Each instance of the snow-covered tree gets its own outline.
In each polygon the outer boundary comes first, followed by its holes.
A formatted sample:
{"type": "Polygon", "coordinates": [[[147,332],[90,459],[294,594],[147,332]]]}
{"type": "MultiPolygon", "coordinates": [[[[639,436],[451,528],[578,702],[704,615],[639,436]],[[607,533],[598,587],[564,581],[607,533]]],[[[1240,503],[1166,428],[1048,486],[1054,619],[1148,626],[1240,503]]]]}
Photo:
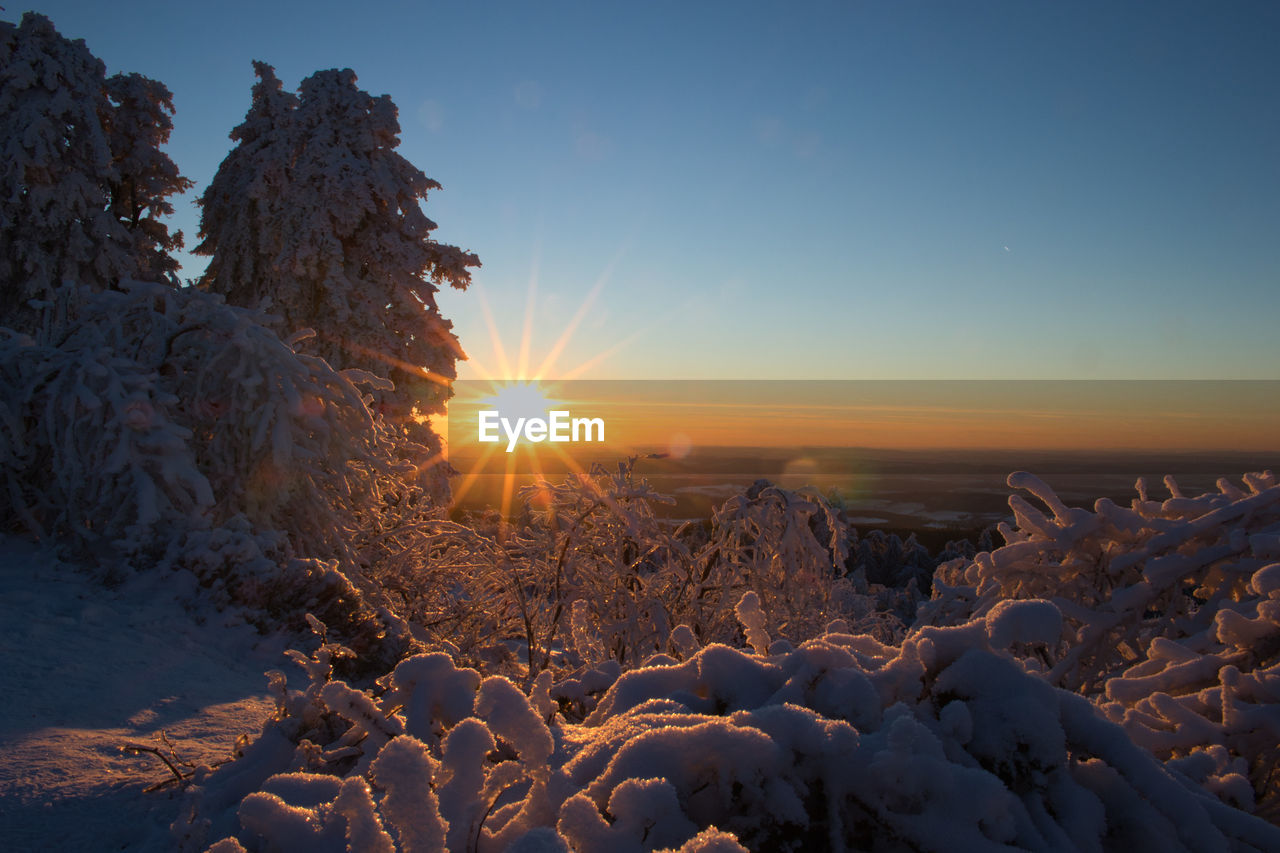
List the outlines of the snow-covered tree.
{"type": "Polygon", "coordinates": [[[28,12],[19,26],[0,22],[0,308],[6,324],[29,322],[28,299],[48,299],[63,280],[102,285],[136,272],[129,236],[109,211],[108,188],[114,176],[111,146],[100,119],[106,105],[104,66],[81,41],[64,39],[46,17],[28,12]]]}
{"type": "Polygon", "coordinates": [[[143,280],[161,281],[176,274],[179,265],[169,253],[184,246],[181,230],[171,235],[159,217],[174,213],[168,198],[192,188],[193,182],[181,175],[177,167],[160,147],[168,141],[172,128],[172,93],[161,83],[135,73],[114,75],[106,81],[106,92],[111,104],[104,119],[110,145],[115,173],[110,185],[111,212],[132,236],[132,251],[138,265],[136,276],[143,280]]]}
{"type": "Polygon", "coordinates": [[[437,444],[413,416],[441,413],[461,350],[434,298],[441,282],[465,289],[477,256],[430,239],[435,226],[418,205],[437,184],[395,151],[400,131],[396,108],[388,96],[374,97],[358,88],[352,70],[323,70],[302,81],[298,97],[285,92],[270,66],[259,62],[251,109],[230,137],[237,142],[201,199],[202,213],[199,252],[212,258],[200,284],[234,303],[278,314],[287,333],[310,327],[318,333],[310,348],[337,368],[360,367],[392,380],[396,388],[380,393],[375,403],[387,417],[430,447],[437,444]]]}
{"type": "Polygon", "coordinates": [[[296,96],[285,91],[270,65],[256,61],[253,66],[259,78],[252,91],[252,104],[244,121],[229,133],[236,144],[223,161],[199,201],[203,211],[200,235],[202,242],[193,251],[213,256],[200,281],[204,288],[223,294],[230,304],[268,308],[275,302],[274,296],[286,290],[290,283],[285,271],[277,267],[274,259],[282,253],[285,234],[280,224],[286,207],[283,197],[286,167],[292,157],[289,127],[298,102],[296,96]]]}
{"type": "Polygon", "coordinates": [[[19,26],[0,21],[0,324],[32,330],[39,322],[29,300],[49,301],[66,280],[94,288],[112,287],[125,279],[166,280],[177,267],[166,252],[181,244],[181,234],[170,235],[156,217],[173,211],[166,198],[191,186],[160,148],[170,132],[171,95],[162,84],[134,74],[106,79],[104,64],[90,53],[83,41],[64,39],[46,17],[28,12],[19,26]]]}

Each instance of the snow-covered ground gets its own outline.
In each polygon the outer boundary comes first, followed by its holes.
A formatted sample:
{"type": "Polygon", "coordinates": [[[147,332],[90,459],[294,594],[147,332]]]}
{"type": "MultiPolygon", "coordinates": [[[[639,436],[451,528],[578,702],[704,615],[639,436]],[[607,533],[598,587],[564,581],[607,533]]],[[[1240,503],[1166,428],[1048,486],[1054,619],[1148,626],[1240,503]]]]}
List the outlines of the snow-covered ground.
{"type": "Polygon", "coordinates": [[[144,795],[143,789],[172,775],[154,755],[121,752],[121,744],[160,745],[159,733],[165,731],[179,758],[195,764],[217,762],[229,757],[238,734],[256,732],[273,708],[263,671],[282,667],[282,640],[262,637],[235,617],[215,615],[200,625],[177,598],[185,591],[180,576],[135,579],[111,590],[27,544],[0,538],[0,757],[0,847],[6,850],[168,850],[173,846],[167,830],[181,799],[172,786],[144,795]]]}

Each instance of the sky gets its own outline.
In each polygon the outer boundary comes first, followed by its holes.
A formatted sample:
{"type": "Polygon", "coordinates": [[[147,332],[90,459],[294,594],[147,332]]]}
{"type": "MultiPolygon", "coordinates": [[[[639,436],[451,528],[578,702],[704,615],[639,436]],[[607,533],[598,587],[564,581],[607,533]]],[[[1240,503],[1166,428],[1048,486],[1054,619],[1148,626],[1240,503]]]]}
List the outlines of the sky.
{"type": "MultiPolygon", "coordinates": [[[[171,88],[177,109],[169,154],[196,186],[174,218],[193,246],[199,218],[193,202],[231,146],[227,135],[248,109],[254,59],[270,62],[289,88],[317,69],[351,67],[368,92],[390,95],[400,110],[403,155],[444,186],[425,204],[439,240],[476,252],[484,263],[469,291],[441,293],[440,306],[471,357],[462,378],[512,374],[630,379],[1278,378],[1280,334],[1280,6],[1266,2],[1069,3],[1017,2],[676,3],[174,2],[49,2],[31,5],[105,61],[109,73],[136,70],[171,88]]],[[[205,260],[184,254],[184,276],[197,276],[205,260]]],[[[9,2],[0,17],[15,21],[28,6],[9,2]]]]}

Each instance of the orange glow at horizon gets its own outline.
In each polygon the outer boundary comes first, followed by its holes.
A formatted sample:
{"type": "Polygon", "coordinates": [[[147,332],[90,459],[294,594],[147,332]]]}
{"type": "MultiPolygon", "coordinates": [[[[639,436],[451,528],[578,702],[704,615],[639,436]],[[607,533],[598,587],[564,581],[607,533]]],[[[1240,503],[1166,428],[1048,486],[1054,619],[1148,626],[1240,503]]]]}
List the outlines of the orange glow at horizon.
{"type": "Polygon", "coordinates": [[[1259,383],[1229,387],[1211,383],[891,383],[581,382],[543,383],[546,395],[563,397],[555,406],[605,420],[607,445],[618,452],[667,450],[674,444],[684,447],[864,447],[890,449],[963,449],[1211,451],[1274,451],[1280,448],[1280,396],[1271,396],[1259,383]],[[790,399],[778,395],[794,388],[790,399]]]}
{"type": "Polygon", "coordinates": [[[504,347],[498,321],[482,288],[475,289],[493,349],[490,362],[470,358],[471,372],[482,378],[456,381],[448,416],[432,420],[460,474],[451,485],[458,506],[483,478],[503,516],[510,514],[520,488],[542,477],[553,480],[598,463],[655,452],[679,461],[711,448],[773,448],[804,457],[804,449],[859,448],[892,450],[1133,451],[1280,451],[1280,383],[1187,381],[803,380],[606,380],[578,378],[644,333],[643,328],[571,366],[557,364],[605,286],[610,273],[602,274],[539,358],[532,353],[539,273],[531,272],[518,345],[504,347]],[[517,417],[545,417],[550,408],[605,421],[605,442],[588,444],[518,443],[509,454],[505,435],[496,443],[477,442],[479,402],[517,417]],[[501,482],[500,501],[492,487],[501,482]]]}

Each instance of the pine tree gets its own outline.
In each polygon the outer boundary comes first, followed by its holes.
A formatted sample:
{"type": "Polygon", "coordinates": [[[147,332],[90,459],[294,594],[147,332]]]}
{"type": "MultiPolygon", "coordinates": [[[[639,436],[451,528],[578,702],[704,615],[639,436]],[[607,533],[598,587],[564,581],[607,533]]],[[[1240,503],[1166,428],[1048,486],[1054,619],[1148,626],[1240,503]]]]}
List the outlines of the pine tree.
{"type": "Polygon", "coordinates": [[[111,147],[99,117],[106,108],[104,64],[90,53],[83,41],[63,38],[45,16],[27,12],[19,26],[0,24],[0,317],[13,325],[29,325],[33,316],[26,302],[32,299],[50,300],[64,280],[103,286],[137,271],[127,232],[109,213],[108,188],[113,178],[111,147]]]}
{"type": "Polygon", "coordinates": [[[171,92],[161,83],[135,73],[114,75],[106,81],[106,92],[111,104],[104,117],[113,159],[115,174],[110,186],[111,212],[132,236],[132,252],[138,263],[137,277],[143,280],[160,281],[175,278],[178,265],[170,252],[183,246],[182,231],[170,235],[167,227],[158,217],[173,214],[173,207],[168,198],[192,188],[194,182],[180,175],[178,168],[160,147],[168,141],[173,126],[170,116],[174,111],[171,92]]]}
{"type": "Polygon", "coordinates": [[[376,406],[415,440],[437,448],[439,441],[420,425],[422,416],[442,412],[457,360],[464,357],[448,321],[440,315],[434,296],[443,282],[463,290],[478,257],[430,238],[436,226],[419,207],[430,191],[441,187],[396,152],[400,131],[396,108],[388,96],[374,97],[358,88],[352,70],[322,70],[303,81],[297,97],[284,92],[270,65],[254,63],[258,78],[247,119],[230,134],[237,143],[202,198],[201,241],[195,252],[212,256],[201,285],[237,304],[266,309],[279,316],[286,334],[310,327],[318,337],[307,345],[337,368],[358,367],[391,380],[396,388],[379,393],[376,406]]]}
{"type": "MultiPolygon", "coordinates": [[[[181,233],[171,236],[157,217],[173,212],[166,198],[191,186],[160,148],[171,131],[172,96],[162,84],[138,75],[118,75],[107,81],[104,64],[90,53],[83,41],[63,38],[46,16],[27,12],[18,26],[0,21],[0,324],[32,330],[40,319],[30,300],[52,301],[65,281],[105,289],[127,278],[172,282],[177,265],[167,252],[181,245],[181,233]]],[[[61,310],[75,307],[69,301],[58,302],[61,310]]]]}
{"type": "Polygon", "coordinates": [[[284,91],[271,66],[257,61],[253,67],[259,79],[252,91],[252,104],[244,121],[230,132],[230,138],[237,143],[224,160],[198,202],[202,208],[200,235],[202,241],[193,251],[212,256],[200,282],[204,288],[222,294],[230,304],[274,310],[273,296],[294,287],[291,276],[276,262],[282,251],[286,234],[284,230],[286,169],[293,156],[292,119],[298,104],[297,96],[284,91]]]}

